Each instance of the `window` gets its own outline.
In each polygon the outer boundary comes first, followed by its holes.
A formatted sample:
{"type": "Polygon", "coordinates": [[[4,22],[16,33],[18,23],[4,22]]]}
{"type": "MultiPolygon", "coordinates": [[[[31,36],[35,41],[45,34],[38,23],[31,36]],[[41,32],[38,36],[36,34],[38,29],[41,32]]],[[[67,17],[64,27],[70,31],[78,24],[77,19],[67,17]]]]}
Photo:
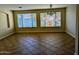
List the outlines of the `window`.
{"type": "Polygon", "coordinates": [[[56,14],[54,14],[51,16],[46,13],[40,13],[40,19],[41,25],[40,23],[41,27],[60,27],[61,25],[61,12],[56,12],[56,14]]]}
{"type": "Polygon", "coordinates": [[[36,21],[36,13],[30,13],[32,14],[29,13],[27,14],[17,14],[18,20],[18,27],[21,27],[19,28],[24,27],[36,27],[37,26],[36,21]]]}

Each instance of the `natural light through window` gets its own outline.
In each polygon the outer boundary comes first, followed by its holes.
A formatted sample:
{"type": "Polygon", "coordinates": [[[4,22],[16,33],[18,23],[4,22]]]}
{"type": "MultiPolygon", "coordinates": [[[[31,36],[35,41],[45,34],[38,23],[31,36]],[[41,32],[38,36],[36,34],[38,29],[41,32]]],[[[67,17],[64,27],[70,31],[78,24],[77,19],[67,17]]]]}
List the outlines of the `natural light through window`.
{"type": "Polygon", "coordinates": [[[19,28],[24,27],[37,27],[36,20],[36,13],[30,13],[26,14],[17,14],[18,20],[18,27],[21,27],[19,28]]]}
{"type": "Polygon", "coordinates": [[[61,25],[61,12],[56,12],[56,14],[51,15],[53,16],[46,14],[48,13],[40,13],[40,19],[41,25],[40,23],[41,27],[60,27],[61,25]]]}

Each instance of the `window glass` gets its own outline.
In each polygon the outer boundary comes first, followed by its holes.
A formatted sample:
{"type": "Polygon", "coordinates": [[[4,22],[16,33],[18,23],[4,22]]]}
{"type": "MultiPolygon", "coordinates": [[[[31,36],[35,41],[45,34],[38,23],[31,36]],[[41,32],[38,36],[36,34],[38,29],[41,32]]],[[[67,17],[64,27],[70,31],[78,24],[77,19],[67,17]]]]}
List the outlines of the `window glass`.
{"type": "Polygon", "coordinates": [[[31,13],[27,14],[17,14],[18,20],[18,27],[36,27],[37,26],[36,21],[36,14],[34,13],[29,14],[31,13]]]}
{"type": "Polygon", "coordinates": [[[52,15],[52,16],[46,13],[40,13],[40,19],[41,25],[40,23],[41,27],[60,27],[61,25],[61,12],[56,12],[56,13],[52,15]]]}

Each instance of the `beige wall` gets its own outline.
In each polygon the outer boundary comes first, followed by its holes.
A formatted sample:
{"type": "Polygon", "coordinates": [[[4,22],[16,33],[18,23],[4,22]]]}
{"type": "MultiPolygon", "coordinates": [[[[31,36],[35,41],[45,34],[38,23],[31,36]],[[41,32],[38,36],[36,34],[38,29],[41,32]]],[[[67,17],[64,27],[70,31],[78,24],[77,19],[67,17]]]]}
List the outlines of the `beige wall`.
{"type": "MultiPolygon", "coordinates": [[[[15,31],[18,33],[33,32],[65,32],[65,26],[66,18],[65,20],[66,16],[65,18],[66,14],[66,11],[65,13],[66,9],[67,8],[55,8],[55,11],[60,12],[61,12],[61,16],[62,14],[61,19],[61,27],[40,27],[40,13],[49,11],[51,9],[39,9],[25,10],[19,11],[17,10],[13,11],[15,22],[15,31]],[[37,18],[37,27],[35,28],[19,28],[17,22],[18,24],[17,19],[17,14],[21,14],[19,13],[36,13],[38,15],[37,18]]],[[[52,10],[53,10],[53,9],[52,8],[52,10]]]]}
{"type": "Polygon", "coordinates": [[[66,32],[75,38],[76,36],[76,5],[69,5],[68,7],[67,5],[66,16],[66,32]]]}
{"type": "Polygon", "coordinates": [[[6,36],[12,33],[13,33],[14,26],[13,23],[13,19],[11,11],[5,10],[0,10],[0,39],[1,39],[6,36]],[[6,16],[3,12],[7,13],[9,16],[10,28],[8,28],[7,23],[7,21],[6,16]]]}
{"type": "MultiPolygon", "coordinates": [[[[69,6],[65,6],[67,7],[66,20],[66,32],[73,36],[74,37],[76,37],[76,5],[67,5],[69,6]]],[[[11,11],[7,10],[3,10],[1,9],[2,7],[0,9],[0,10],[10,15],[9,16],[10,20],[9,18],[10,24],[10,28],[7,27],[6,18],[5,20],[4,15],[2,16],[0,11],[0,38],[4,37],[4,36],[9,34],[12,33],[13,33],[14,26],[13,21],[13,19],[11,11]]],[[[50,30],[50,29],[49,28],[49,30],[50,30]]]]}

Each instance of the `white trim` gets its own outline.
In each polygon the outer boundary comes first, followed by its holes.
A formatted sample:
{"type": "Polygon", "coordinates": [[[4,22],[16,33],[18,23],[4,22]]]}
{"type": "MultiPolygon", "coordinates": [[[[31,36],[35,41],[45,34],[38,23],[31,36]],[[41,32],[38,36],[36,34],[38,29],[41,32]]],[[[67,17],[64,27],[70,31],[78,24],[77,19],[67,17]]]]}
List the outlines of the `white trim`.
{"type": "Polygon", "coordinates": [[[7,34],[4,36],[0,38],[0,40],[5,38],[15,33],[13,32],[8,34],[7,34]]]}
{"type": "Polygon", "coordinates": [[[74,38],[75,38],[77,37],[73,34],[67,31],[65,32],[70,35],[74,38]]]}

